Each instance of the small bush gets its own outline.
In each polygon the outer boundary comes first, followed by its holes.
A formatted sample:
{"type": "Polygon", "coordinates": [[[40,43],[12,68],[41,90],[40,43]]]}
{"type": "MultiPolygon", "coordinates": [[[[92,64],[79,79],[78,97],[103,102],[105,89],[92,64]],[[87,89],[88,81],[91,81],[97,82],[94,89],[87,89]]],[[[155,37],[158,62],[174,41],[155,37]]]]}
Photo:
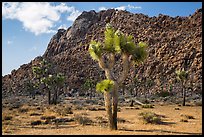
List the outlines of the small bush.
{"type": "Polygon", "coordinates": [[[53,119],[52,122],[59,123],[71,122],[75,120],[72,118],[55,118],[57,119],[53,119]]]}
{"type": "Polygon", "coordinates": [[[13,117],[11,116],[6,116],[5,115],[4,120],[12,120],[13,117]]]}
{"type": "Polygon", "coordinates": [[[82,110],[85,109],[81,106],[75,106],[75,110],[82,110]]]}
{"type": "Polygon", "coordinates": [[[72,108],[70,107],[66,107],[64,108],[56,109],[56,112],[61,115],[64,116],[66,116],[68,114],[73,114],[72,108]]]}
{"type": "Polygon", "coordinates": [[[125,123],[127,121],[125,119],[121,118],[117,118],[118,123],[125,123]]]}
{"type": "Polygon", "coordinates": [[[42,116],[41,119],[44,120],[51,120],[57,118],[54,116],[42,116]]]}
{"type": "Polygon", "coordinates": [[[103,127],[107,126],[108,122],[108,120],[103,117],[99,116],[95,117],[97,123],[102,127],[103,127]]]}
{"type": "Polygon", "coordinates": [[[164,91],[157,93],[157,96],[161,97],[165,97],[170,96],[170,93],[165,91],[164,91]]]}
{"type": "Polygon", "coordinates": [[[188,122],[188,120],[187,119],[183,119],[183,118],[179,121],[182,122],[188,122]]]}
{"type": "Polygon", "coordinates": [[[38,121],[31,121],[31,125],[34,126],[34,125],[38,125],[42,124],[42,121],[40,120],[36,120],[38,121]]]}
{"type": "Polygon", "coordinates": [[[195,102],[195,106],[202,106],[202,101],[198,101],[200,102],[195,102]]]}
{"type": "Polygon", "coordinates": [[[23,113],[24,113],[28,112],[28,108],[20,108],[18,111],[18,112],[23,113]]]}
{"type": "Polygon", "coordinates": [[[97,111],[99,110],[95,107],[89,107],[88,110],[93,111],[97,111]]]}
{"type": "Polygon", "coordinates": [[[36,112],[32,113],[31,112],[30,116],[39,116],[43,114],[38,113],[34,113],[36,112]]]}
{"type": "Polygon", "coordinates": [[[98,111],[105,111],[105,108],[104,107],[100,107],[99,106],[98,111]]]}
{"type": "Polygon", "coordinates": [[[181,116],[185,117],[187,119],[195,119],[193,116],[189,115],[187,115],[181,114],[181,116]]]}
{"type": "Polygon", "coordinates": [[[142,120],[145,121],[143,122],[147,124],[148,123],[154,124],[158,124],[162,123],[161,119],[157,114],[150,112],[142,112],[138,114],[141,116],[142,116],[142,120]]]}
{"type": "Polygon", "coordinates": [[[87,117],[82,116],[78,115],[75,115],[74,118],[78,123],[84,126],[85,125],[91,125],[89,124],[93,123],[93,121],[87,117]]]}
{"type": "Polygon", "coordinates": [[[142,108],[153,108],[155,107],[151,104],[146,104],[142,105],[142,108]]]}

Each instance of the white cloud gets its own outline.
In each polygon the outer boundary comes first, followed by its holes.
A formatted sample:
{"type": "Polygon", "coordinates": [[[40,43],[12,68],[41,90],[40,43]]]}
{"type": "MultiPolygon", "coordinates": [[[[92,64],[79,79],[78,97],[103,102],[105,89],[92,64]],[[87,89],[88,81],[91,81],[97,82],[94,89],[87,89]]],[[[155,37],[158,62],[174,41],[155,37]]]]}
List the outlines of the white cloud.
{"type": "Polygon", "coordinates": [[[13,43],[13,41],[8,40],[7,43],[9,45],[13,43]]]}
{"type": "Polygon", "coordinates": [[[74,8],[73,8],[71,12],[71,13],[67,18],[68,21],[74,21],[81,13],[81,12],[77,10],[74,8]]]}
{"type": "Polygon", "coordinates": [[[127,7],[127,8],[132,9],[142,9],[142,7],[140,6],[133,6],[129,4],[127,7]]]}
{"type": "Polygon", "coordinates": [[[60,25],[58,28],[58,30],[61,29],[65,29],[65,31],[68,27],[67,28],[66,24],[62,24],[64,25],[60,25]]]}
{"type": "Polygon", "coordinates": [[[107,8],[105,7],[100,7],[98,8],[99,12],[101,10],[107,10],[107,8]]]}
{"type": "Polygon", "coordinates": [[[23,28],[28,31],[32,32],[36,35],[38,35],[44,33],[51,33],[56,32],[53,28],[56,22],[58,22],[62,13],[70,13],[68,21],[73,21],[80,12],[73,7],[72,6],[68,6],[64,3],[62,3],[58,5],[51,5],[51,3],[47,2],[4,2],[2,6],[2,16],[7,19],[16,19],[23,23],[23,28]]]}
{"type": "MultiPolygon", "coordinates": [[[[113,7],[110,9],[124,10],[138,10],[143,8],[140,6],[133,6],[129,4],[126,6],[120,6],[115,8],[113,7]]],[[[107,10],[108,8],[103,6],[98,8],[99,12],[101,10],[107,10]]]]}
{"type": "Polygon", "coordinates": [[[125,10],[126,8],[126,6],[119,6],[121,7],[117,7],[114,9],[121,10],[125,10]]]}
{"type": "Polygon", "coordinates": [[[31,48],[30,47],[29,51],[36,51],[37,49],[37,47],[35,46],[31,48]]]}

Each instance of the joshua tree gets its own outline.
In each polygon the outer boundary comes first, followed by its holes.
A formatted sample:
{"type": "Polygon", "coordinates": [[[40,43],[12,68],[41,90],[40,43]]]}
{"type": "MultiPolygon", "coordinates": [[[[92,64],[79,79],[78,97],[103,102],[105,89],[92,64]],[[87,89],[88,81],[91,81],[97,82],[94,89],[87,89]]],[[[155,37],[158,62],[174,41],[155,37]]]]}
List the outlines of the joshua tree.
{"type": "Polygon", "coordinates": [[[48,90],[48,103],[50,104],[55,103],[53,104],[57,104],[57,101],[59,88],[63,86],[65,78],[61,73],[59,73],[52,75],[48,73],[51,73],[51,64],[47,62],[47,61],[43,59],[40,63],[39,66],[36,66],[32,67],[35,78],[34,76],[34,80],[37,79],[37,82],[35,82],[39,85],[44,84],[48,90]],[[51,92],[54,92],[53,100],[51,103],[51,92]]]}
{"type": "Polygon", "coordinates": [[[183,95],[183,104],[181,105],[185,106],[185,98],[186,94],[185,89],[185,84],[188,76],[188,72],[183,70],[177,70],[176,73],[177,78],[180,82],[181,80],[183,95]]]}
{"type": "MultiPolygon", "coordinates": [[[[51,65],[52,64],[49,64],[44,58],[37,66],[33,66],[32,69],[32,71],[34,75],[33,79],[32,79],[35,85],[37,85],[36,89],[37,88],[41,87],[38,85],[45,84],[41,82],[42,77],[48,77],[48,70],[50,69],[51,65]]],[[[48,90],[48,102],[50,105],[50,100],[51,94],[50,90],[48,90]]]]}
{"type": "MultiPolygon", "coordinates": [[[[65,78],[61,73],[57,73],[56,75],[50,75],[47,77],[43,77],[41,80],[42,83],[46,83],[44,84],[47,86],[49,90],[53,92],[54,90],[54,94],[53,98],[52,103],[51,102],[49,98],[49,104],[51,104],[53,103],[54,104],[56,105],[57,104],[58,94],[59,88],[63,86],[65,78]]],[[[48,96],[50,97],[50,95],[48,96]]]]}
{"type": "Polygon", "coordinates": [[[35,98],[35,92],[38,87],[38,84],[35,84],[30,81],[29,81],[27,82],[26,83],[26,89],[31,95],[34,100],[35,98]]]}
{"type": "MultiPolygon", "coordinates": [[[[106,26],[104,43],[99,42],[92,40],[90,43],[89,48],[89,52],[92,59],[98,61],[99,66],[100,66],[105,73],[106,79],[102,81],[96,85],[96,90],[99,91],[103,92],[104,94],[105,105],[108,117],[109,124],[109,128],[112,130],[117,130],[117,116],[118,94],[118,90],[119,88],[126,78],[128,74],[130,67],[132,67],[135,65],[143,62],[147,56],[147,52],[146,50],[147,46],[144,42],[140,42],[137,44],[134,43],[133,38],[131,35],[126,35],[121,32],[122,31],[117,30],[117,31],[108,23],[106,26]],[[116,63],[118,57],[122,58],[122,63],[120,63],[122,68],[122,72],[116,71],[119,73],[118,78],[116,74],[114,77],[115,72],[114,71],[114,66],[116,63]]],[[[117,61],[120,62],[120,60],[117,61]]]]}

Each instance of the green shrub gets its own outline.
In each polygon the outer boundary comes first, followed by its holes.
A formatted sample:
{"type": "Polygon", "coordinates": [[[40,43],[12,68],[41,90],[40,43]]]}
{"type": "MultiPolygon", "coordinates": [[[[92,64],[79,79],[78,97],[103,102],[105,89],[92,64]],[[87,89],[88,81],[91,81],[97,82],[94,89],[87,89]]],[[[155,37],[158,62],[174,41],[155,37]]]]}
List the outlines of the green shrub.
{"type": "Polygon", "coordinates": [[[170,96],[170,93],[165,91],[163,91],[156,94],[156,95],[160,97],[165,97],[170,96]]]}
{"type": "Polygon", "coordinates": [[[162,122],[160,117],[156,114],[152,112],[143,112],[139,113],[139,116],[143,116],[141,117],[144,122],[144,123],[148,124],[146,123],[156,124],[160,124],[162,122]]]}

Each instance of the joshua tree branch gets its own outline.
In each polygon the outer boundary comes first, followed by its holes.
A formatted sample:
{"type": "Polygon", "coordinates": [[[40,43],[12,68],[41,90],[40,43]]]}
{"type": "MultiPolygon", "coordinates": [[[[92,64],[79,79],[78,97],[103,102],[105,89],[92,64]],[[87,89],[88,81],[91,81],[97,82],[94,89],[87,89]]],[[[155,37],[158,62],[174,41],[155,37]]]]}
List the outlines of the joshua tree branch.
{"type": "Polygon", "coordinates": [[[109,66],[108,66],[110,70],[112,69],[115,63],[115,57],[113,53],[110,53],[109,58],[109,66]]]}
{"type": "Polygon", "coordinates": [[[122,53],[122,57],[123,61],[122,60],[123,68],[122,75],[120,77],[117,82],[119,85],[124,81],[128,73],[130,64],[128,59],[128,55],[124,53],[123,55],[122,53]]]}

